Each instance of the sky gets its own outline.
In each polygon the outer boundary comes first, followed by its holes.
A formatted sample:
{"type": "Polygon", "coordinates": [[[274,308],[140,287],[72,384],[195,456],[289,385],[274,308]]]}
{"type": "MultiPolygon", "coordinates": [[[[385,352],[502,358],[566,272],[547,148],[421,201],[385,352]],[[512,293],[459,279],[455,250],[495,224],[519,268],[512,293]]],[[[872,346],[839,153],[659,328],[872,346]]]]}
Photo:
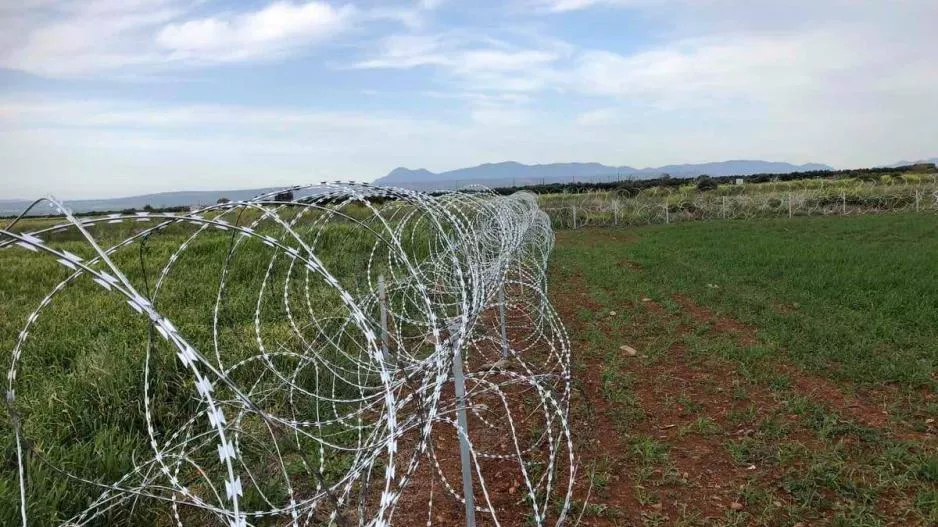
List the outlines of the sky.
{"type": "Polygon", "coordinates": [[[933,0],[747,0],[403,0],[399,1],[47,0],[0,0],[0,200],[51,195],[66,199],[112,197],[173,190],[226,190],[339,180],[370,181],[399,166],[440,171],[505,160],[533,163],[584,161],[639,167],[736,159],[826,163],[842,169],[938,156],[938,3],[933,0]]]}

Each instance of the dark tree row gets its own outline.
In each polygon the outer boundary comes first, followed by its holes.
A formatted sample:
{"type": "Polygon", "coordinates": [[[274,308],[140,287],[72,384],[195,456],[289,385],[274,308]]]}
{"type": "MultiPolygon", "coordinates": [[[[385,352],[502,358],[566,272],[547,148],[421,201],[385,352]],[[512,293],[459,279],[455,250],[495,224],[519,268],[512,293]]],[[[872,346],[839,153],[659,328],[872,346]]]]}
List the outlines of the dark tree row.
{"type": "Polygon", "coordinates": [[[493,190],[499,194],[506,195],[522,190],[540,194],[565,193],[582,193],[594,191],[616,191],[625,196],[633,196],[645,189],[656,187],[678,187],[694,183],[700,191],[715,190],[719,184],[730,184],[741,178],[746,183],[764,183],[772,181],[789,181],[813,179],[840,179],[853,178],[870,181],[879,179],[883,175],[900,176],[906,173],[936,173],[938,169],[934,163],[923,163],[908,166],[799,172],[789,173],[769,173],[740,176],[704,176],[676,178],[666,174],[656,178],[623,180],[612,182],[562,182],[522,186],[500,187],[493,190]]]}

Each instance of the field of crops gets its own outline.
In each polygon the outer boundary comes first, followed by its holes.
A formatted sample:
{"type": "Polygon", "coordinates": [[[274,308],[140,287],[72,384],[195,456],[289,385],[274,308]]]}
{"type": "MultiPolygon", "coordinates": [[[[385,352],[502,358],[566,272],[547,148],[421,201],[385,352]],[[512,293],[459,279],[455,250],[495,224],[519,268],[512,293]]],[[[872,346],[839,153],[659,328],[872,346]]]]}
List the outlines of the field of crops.
{"type": "Polygon", "coordinates": [[[935,525],[938,520],[938,352],[938,216],[899,214],[889,215],[700,222],[632,228],[607,228],[560,232],[552,266],[551,289],[572,335],[576,376],[593,399],[579,406],[575,426],[589,433],[584,454],[595,469],[591,479],[595,491],[586,516],[599,525],[935,525]]]}

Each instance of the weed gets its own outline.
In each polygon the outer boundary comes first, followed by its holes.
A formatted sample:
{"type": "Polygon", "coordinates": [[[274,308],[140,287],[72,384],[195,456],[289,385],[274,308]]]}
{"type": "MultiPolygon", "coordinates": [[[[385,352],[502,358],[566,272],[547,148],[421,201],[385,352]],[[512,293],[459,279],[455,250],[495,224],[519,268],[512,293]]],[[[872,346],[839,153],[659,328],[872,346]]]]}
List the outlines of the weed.
{"type": "Polygon", "coordinates": [[[692,433],[702,435],[712,435],[720,433],[722,429],[712,418],[705,416],[698,416],[695,420],[688,424],[683,426],[679,430],[679,435],[682,436],[692,433]]]}

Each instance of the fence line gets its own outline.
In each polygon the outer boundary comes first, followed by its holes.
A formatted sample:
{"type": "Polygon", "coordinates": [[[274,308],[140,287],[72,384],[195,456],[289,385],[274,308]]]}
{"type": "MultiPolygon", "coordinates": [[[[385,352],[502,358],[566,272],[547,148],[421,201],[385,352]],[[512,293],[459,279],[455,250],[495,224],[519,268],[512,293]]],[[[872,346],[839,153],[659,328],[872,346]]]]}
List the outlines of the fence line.
{"type": "Polygon", "coordinates": [[[643,193],[635,197],[620,197],[610,192],[541,196],[542,209],[550,216],[553,228],[575,228],[597,226],[665,224],[715,219],[748,219],[777,217],[855,215],[902,212],[929,213],[938,212],[938,185],[910,185],[878,186],[862,186],[836,191],[817,189],[723,195],[713,192],[679,191],[662,195],[643,193]]]}

